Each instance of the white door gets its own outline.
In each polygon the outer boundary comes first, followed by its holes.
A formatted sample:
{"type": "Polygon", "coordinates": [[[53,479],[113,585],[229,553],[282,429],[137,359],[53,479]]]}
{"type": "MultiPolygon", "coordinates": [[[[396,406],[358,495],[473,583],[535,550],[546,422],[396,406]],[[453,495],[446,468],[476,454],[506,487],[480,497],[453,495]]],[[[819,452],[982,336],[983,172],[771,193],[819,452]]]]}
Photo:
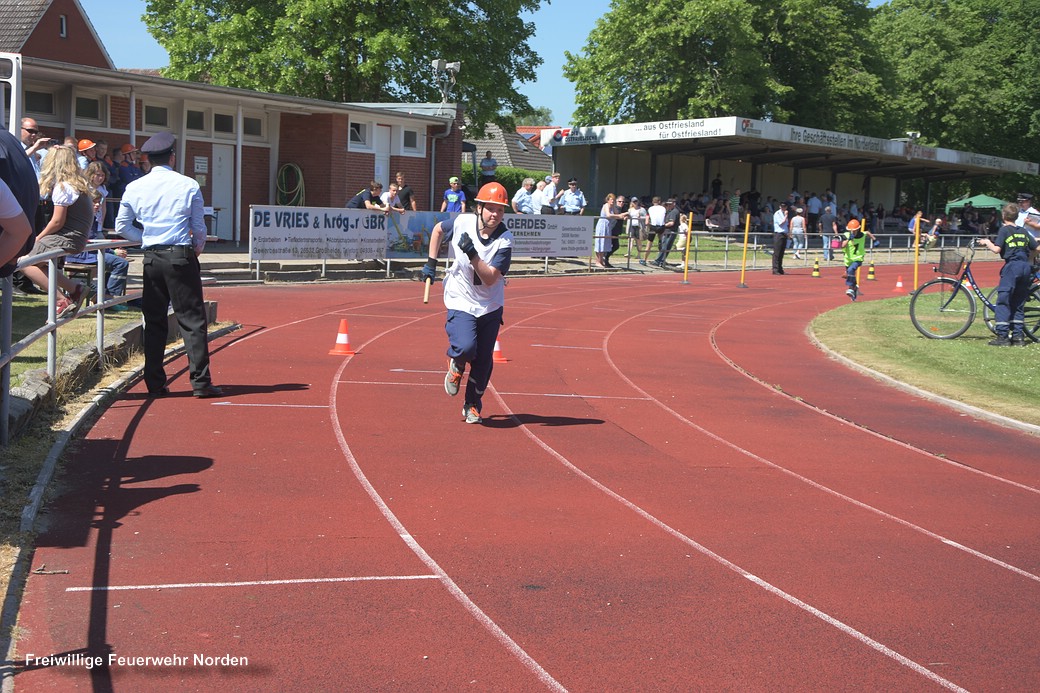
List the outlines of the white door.
{"type": "Polygon", "coordinates": [[[215,235],[222,240],[233,240],[233,231],[234,149],[234,145],[212,144],[211,191],[212,199],[208,204],[214,208],[215,235]]]}
{"type": "Polygon", "coordinates": [[[376,129],[375,152],[375,161],[374,180],[383,184],[385,190],[387,190],[390,182],[390,172],[391,126],[378,125],[376,129]]]}

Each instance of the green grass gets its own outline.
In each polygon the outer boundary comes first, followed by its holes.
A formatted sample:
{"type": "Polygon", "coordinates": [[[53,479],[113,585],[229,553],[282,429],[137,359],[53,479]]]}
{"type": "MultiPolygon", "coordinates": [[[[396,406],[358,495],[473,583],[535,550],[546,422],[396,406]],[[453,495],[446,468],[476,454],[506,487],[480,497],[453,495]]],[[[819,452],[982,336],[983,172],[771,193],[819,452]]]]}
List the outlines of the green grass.
{"type": "MultiPolygon", "coordinates": [[[[16,342],[45,324],[46,320],[47,303],[46,296],[34,295],[14,295],[13,303],[12,341],[16,342]]],[[[78,346],[93,344],[96,336],[96,323],[94,312],[74,320],[57,329],[58,358],[67,351],[78,346]]],[[[41,338],[21,353],[11,362],[11,382],[16,384],[21,374],[27,371],[46,367],[47,338],[41,338]]],[[[110,333],[130,323],[141,321],[141,312],[131,309],[120,313],[109,311],[105,313],[105,332],[110,333]]]]}
{"type": "Polygon", "coordinates": [[[950,340],[927,339],[914,328],[909,318],[909,296],[881,300],[852,303],[819,316],[810,325],[819,340],[833,350],[856,362],[904,382],[945,397],[1028,423],[1040,425],[1040,409],[1035,402],[1040,389],[1040,344],[1027,343],[1026,347],[991,348],[986,344],[993,336],[983,322],[981,308],[973,324],[963,336],[950,340]]]}

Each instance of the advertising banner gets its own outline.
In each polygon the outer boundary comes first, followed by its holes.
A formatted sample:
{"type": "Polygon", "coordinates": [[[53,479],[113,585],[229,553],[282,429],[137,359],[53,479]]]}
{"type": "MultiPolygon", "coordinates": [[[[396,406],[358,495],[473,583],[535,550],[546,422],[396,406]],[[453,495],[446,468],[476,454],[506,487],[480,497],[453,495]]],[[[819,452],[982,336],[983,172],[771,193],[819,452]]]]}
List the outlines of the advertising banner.
{"type": "MultiPolygon", "coordinates": [[[[320,260],[425,259],[429,252],[430,233],[437,223],[456,215],[442,212],[422,212],[388,213],[338,208],[250,206],[250,259],[254,261],[281,260],[320,260]]],[[[514,235],[513,257],[575,257],[589,255],[592,250],[595,219],[591,217],[506,214],[505,223],[514,235]]]]}

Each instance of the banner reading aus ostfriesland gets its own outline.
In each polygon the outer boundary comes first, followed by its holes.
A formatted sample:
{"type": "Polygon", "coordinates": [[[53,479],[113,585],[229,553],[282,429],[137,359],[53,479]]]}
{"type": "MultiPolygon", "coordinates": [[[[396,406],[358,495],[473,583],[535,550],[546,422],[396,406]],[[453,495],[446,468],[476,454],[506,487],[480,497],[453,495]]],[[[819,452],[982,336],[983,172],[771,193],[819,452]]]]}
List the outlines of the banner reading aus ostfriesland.
{"type": "MultiPolygon", "coordinates": [[[[252,206],[250,210],[250,260],[309,260],[421,259],[428,256],[431,230],[438,222],[457,215],[437,212],[388,213],[336,208],[252,206]]],[[[514,236],[513,257],[575,257],[591,254],[595,219],[590,217],[523,215],[508,214],[504,221],[514,236]]]]}

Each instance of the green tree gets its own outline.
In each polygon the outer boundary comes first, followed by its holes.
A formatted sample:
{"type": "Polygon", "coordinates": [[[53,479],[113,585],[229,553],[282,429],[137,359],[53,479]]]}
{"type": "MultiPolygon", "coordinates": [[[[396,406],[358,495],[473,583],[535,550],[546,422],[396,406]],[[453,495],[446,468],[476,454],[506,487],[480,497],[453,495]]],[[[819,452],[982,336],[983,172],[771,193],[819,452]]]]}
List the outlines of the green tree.
{"type": "Polygon", "coordinates": [[[548,107],[538,107],[532,109],[529,113],[522,115],[515,115],[511,116],[517,126],[548,126],[552,125],[554,120],[552,112],[548,107]]]}
{"type": "Polygon", "coordinates": [[[170,55],[170,66],[163,71],[166,77],[342,102],[357,101],[413,100],[439,102],[442,95],[431,62],[438,58],[463,62],[451,98],[463,102],[473,123],[499,122],[502,111],[529,112],[529,100],[515,89],[513,84],[530,80],[541,60],[527,45],[535,26],[520,19],[520,12],[531,11],[540,4],[538,0],[484,0],[480,2],[438,3],[416,0],[400,0],[392,4],[375,0],[148,0],[144,19],[151,33],[170,55]],[[488,40],[472,40],[476,36],[486,36],[488,40]]]}

